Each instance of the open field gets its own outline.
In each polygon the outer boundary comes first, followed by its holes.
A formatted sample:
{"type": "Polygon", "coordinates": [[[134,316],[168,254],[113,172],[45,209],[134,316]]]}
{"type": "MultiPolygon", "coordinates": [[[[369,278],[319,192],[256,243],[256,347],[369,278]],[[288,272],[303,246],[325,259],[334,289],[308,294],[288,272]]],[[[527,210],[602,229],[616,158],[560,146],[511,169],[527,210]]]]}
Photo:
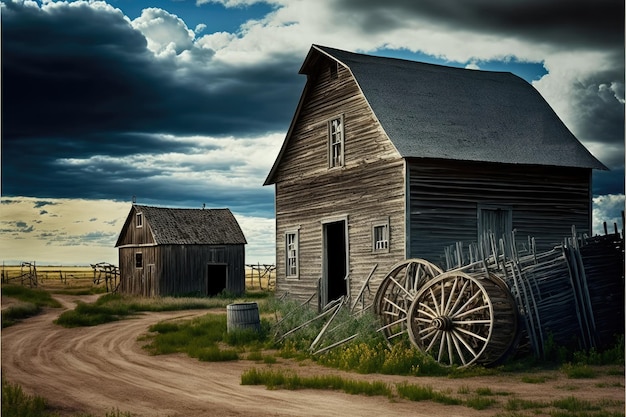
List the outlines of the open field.
{"type": "MultiPolygon", "coordinates": [[[[30,286],[35,281],[37,286],[53,291],[71,288],[100,287],[104,288],[103,274],[97,272],[90,266],[71,266],[37,265],[35,261],[24,265],[2,265],[0,272],[1,283],[11,283],[30,286]]],[[[251,264],[246,266],[246,290],[274,290],[276,274],[273,265],[251,264]]]]}

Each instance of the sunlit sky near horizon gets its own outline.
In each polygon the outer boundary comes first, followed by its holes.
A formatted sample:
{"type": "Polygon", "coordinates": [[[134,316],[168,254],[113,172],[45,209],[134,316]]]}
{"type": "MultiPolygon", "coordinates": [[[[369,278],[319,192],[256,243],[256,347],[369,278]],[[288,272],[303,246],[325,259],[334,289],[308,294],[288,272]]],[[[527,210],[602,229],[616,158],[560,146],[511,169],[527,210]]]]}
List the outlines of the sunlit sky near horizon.
{"type": "Polygon", "coordinates": [[[8,264],[24,261],[71,265],[107,262],[117,264],[116,240],[135,196],[139,204],[173,207],[228,207],[234,213],[247,237],[246,262],[274,263],[274,188],[262,186],[281,145],[307,78],[297,73],[312,43],[350,51],[476,69],[513,72],[532,84],[589,151],[611,170],[593,172],[593,232],[600,233],[602,222],[621,224],[624,196],[624,3],[620,0],[462,0],[385,0],[265,0],[126,0],[58,2],[48,1],[2,1],[2,185],[0,203],[0,259],[8,264]]]}

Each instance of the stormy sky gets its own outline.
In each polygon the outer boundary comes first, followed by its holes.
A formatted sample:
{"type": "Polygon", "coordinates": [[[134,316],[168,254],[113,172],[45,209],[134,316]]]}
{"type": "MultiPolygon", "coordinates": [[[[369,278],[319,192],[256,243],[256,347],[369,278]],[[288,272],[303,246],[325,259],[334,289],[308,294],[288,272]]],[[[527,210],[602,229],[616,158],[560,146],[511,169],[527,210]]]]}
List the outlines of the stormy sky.
{"type": "Polygon", "coordinates": [[[616,219],[624,205],[624,3],[620,0],[384,0],[268,0],[204,0],[190,1],[110,0],[106,2],[2,1],[2,204],[0,208],[0,251],[6,260],[33,260],[44,255],[69,263],[72,252],[76,262],[99,262],[98,256],[115,261],[114,243],[135,195],[138,203],[180,207],[228,207],[235,213],[248,239],[247,259],[252,262],[273,262],[273,188],[262,186],[289,126],[306,78],[297,73],[312,43],[353,51],[478,69],[512,71],[533,84],[574,134],[610,171],[594,172],[594,221],[616,219]]]}

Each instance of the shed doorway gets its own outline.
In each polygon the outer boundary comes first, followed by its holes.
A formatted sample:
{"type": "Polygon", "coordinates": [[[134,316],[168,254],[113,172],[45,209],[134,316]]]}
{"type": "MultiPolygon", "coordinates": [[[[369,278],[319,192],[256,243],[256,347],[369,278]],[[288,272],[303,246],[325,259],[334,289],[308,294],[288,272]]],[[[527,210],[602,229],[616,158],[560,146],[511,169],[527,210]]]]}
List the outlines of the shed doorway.
{"type": "Polygon", "coordinates": [[[349,284],[348,277],[348,243],[347,220],[323,222],[323,270],[321,286],[321,308],[330,302],[348,294],[348,288],[349,284]]]}
{"type": "Polygon", "coordinates": [[[207,264],[207,296],[215,296],[221,293],[226,289],[227,276],[227,264],[207,264]]]}

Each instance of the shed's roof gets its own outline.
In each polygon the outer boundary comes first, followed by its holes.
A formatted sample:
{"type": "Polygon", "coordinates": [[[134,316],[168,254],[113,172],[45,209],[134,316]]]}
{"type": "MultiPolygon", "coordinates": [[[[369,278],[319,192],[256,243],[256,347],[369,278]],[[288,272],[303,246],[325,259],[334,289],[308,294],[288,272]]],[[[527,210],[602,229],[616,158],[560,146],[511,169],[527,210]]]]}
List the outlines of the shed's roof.
{"type": "Polygon", "coordinates": [[[380,57],[354,53],[313,44],[299,73],[311,74],[318,70],[315,64],[322,55],[335,61],[349,69],[376,117],[401,156],[405,158],[429,158],[502,163],[559,166],[596,169],[607,169],[573,135],[534,87],[519,77],[510,73],[455,68],[400,59],[380,57]]]}
{"type": "MultiPolygon", "coordinates": [[[[151,229],[156,245],[169,244],[192,244],[213,245],[246,244],[246,239],[236,219],[229,209],[204,209],[170,208],[137,205],[133,205],[125,225],[125,229],[133,215],[139,212],[143,213],[144,221],[151,229]]],[[[115,246],[121,246],[122,233],[115,246]]]]}

